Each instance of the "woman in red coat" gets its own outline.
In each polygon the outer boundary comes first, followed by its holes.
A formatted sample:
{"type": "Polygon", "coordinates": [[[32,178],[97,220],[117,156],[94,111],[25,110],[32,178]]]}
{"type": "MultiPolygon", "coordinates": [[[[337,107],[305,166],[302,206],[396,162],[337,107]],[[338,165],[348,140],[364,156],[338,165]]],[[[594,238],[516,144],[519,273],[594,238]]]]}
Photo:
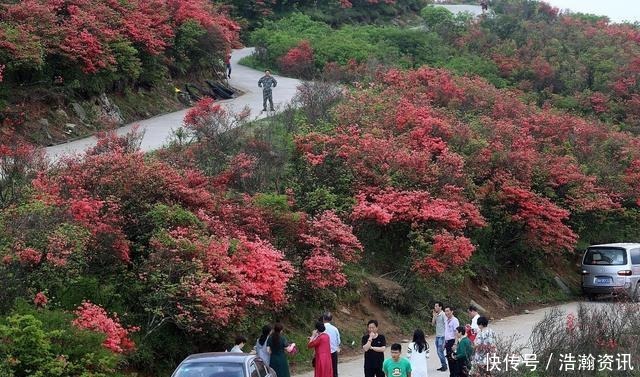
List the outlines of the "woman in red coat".
{"type": "Polygon", "coordinates": [[[325,325],[321,322],[316,322],[315,329],[312,333],[312,335],[309,339],[308,348],[315,348],[314,377],[333,377],[332,360],[331,355],[329,335],[325,333],[325,325]]]}

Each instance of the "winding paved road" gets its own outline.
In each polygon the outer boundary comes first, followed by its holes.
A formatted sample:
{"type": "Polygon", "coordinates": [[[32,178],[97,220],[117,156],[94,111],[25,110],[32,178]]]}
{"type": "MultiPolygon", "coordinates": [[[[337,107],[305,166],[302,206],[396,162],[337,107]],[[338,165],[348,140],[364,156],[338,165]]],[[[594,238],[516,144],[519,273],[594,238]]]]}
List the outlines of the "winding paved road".
{"type": "MultiPolygon", "coordinates": [[[[247,105],[251,110],[251,119],[257,119],[266,116],[266,113],[260,113],[262,106],[262,91],[256,84],[264,73],[238,64],[238,60],[253,53],[253,48],[244,48],[233,51],[231,58],[232,73],[229,81],[230,85],[244,92],[244,94],[234,99],[218,101],[231,110],[239,111],[247,105]]],[[[170,113],[129,124],[117,129],[118,134],[123,135],[130,131],[136,124],[140,130],[145,133],[141,144],[142,151],[151,151],[162,147],[167,141],[172,132],[180,127],[187,109],[170,113]]],[[[77,154],[96,144],[96,137],[88,137],[75,141],[46,148],[46,153],[49,158],[54,161],[63,156],[77,154]]],[[[300,84],[299,80],[274,75],[278,82],[277,87],[273,89],[274,105],[280,109],[293,98],[296,92],[296,87],[300,84]]]]}
{"type": "Polygon", "coordinates": [[[443,7],[447,9],[454,14],[457,14],[462,12],[466,12],[471,14],[475,16],[478,16],[482,14],[482,8],[478,5],[470,5],[464,4],[460,5],[438,4],[433,4],[436,6],[443,7]]]}

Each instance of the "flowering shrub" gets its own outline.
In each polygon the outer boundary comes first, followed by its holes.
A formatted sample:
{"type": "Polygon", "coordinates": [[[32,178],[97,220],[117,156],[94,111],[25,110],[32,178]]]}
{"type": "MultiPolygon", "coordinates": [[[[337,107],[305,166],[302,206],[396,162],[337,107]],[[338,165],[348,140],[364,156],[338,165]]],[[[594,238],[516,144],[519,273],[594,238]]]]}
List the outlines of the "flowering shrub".
{"type": "Polygon", "coordinates": [[[285,55],[280,58],[280,66],[283,72],[287,74],[305,79],[309,79],[312,77],[314,69],[314,57],[312,48],[309,41],[305,40],[301,40],[297,46],[289,50],[285,55]]]}
{"type": "Polygon", "coordinates": [[[101,345],[103,338],[100,334],[78,329],[70,323],[72,315],[65,312],[42,308],[38,310],[28,309],[22,309],[17,313],[2,318],[0,328],[0,376],[45,376],[74,377],[81,373],[99,376],[114,375],[118,364],[122,359],[120,355],[108,350],[101,345]]]}
{"type": "Polygon", "coordinates": [[[0,176],[0,209],[16,203],[21,199],[27,184],[39,171],[45,168],[47,164],[41,151],[18,136],[10,129],[16,126],[13,124],[8,124],[8,129],[4,129],[0,123],[0,169],[3,173],[0,176]]]}
{"type": "Polygon", "coordinates": [[[309,256],[302,262],[305,273],[305,280],[314,288],[341,287],[347,285],[347,279],[342,270],[344,262],[355,262],[360,259],[363,247],[353,233],[352,228],[342,222],[334,212],[326,211],[315,218],[309,220],[308,227],[299,237],[303,244],[311,249],[309,256]]]}
{"type": "Polygon", "coordinates": [[[120,323],[116,314],[109,316],[103,308],[85,300],[74,312],[77,317],[72,323],[79,328],[99,332],[105,334],[106,338],[103,343],[104,347],[116,353],[123,353],[131,351],[135,348],[135,343],[129,337],[130,333],[138,331],[139,327],[134,327],[124,328],[120,323]]]}
{"type": "Polygon", "coordinates": [[[40,263],[43,254],[32,248],[25,248],[17,252],[18,259],[20,263],[26,266],[34,266],[40,263]]]}
{"type": "Polygon", "coordinates": [[[163,294],[159,300],[151,304],[165,306],[167,302],[172,306],[164,313],[182,326],[196,332],[206,331],[223,328],[237,321],[253,308],[268,307],[279,307],[287,301],[286,290],[287,283],[294,273],[291,264],[285,260],[282,254],[267,242],[259,240],[252,241],[245,239],[219,241],[214,239],[204,240],[198,239],[189,229],[177,229],[171,232],[160,235],[152,240],[153,251],[143,270],[149,283],[155,282],[155,276],[163,277],[160,286],[153,284],[153,288],[163,294]],[[164,286],[173,288],[164,292],[164,286]],[[171,266],[167,264],[166,260],[172,260],[171,266]]]}
{"type": "Polygon", "coordinates": [[[35,296],[33,301],[36,307],[40,308],[44,308],[47,304],[49,300],[43,292],[38,292],[35,296]]]}

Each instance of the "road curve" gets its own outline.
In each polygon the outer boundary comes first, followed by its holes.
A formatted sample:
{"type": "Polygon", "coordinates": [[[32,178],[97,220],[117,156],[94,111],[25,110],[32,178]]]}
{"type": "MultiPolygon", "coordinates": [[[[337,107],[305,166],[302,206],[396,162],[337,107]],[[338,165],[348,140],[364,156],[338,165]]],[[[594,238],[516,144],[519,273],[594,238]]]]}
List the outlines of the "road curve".
{"type": "Polygon", "coordinates": [[[442,7],[447,9],[455,15],[464,12],[469,13],[476,17],[481,15],[482,11],[481,6],[477,5],[459,4],[461,5],[439,4],[433,4],[436,6],[442,7]]]}
{"type": "MultiPolygon", "coordinates": [[[[253,53],[253,48],[244,48],[232,51],[231,62],[232,71],[229,82],[231,86],[241,90],[244,94],[234,99],[218,101],[225,107],[232,110],[239,111],[247,105],[251,110],[250,119],[257,119],[266,116],[266,113],[260,113],[262,106],[262,92],[256,83],[264,73],[238,64],[238,60],[253,53]]],[[[151,151],[162,147],[172,132],[180,127],[187,109],[158,116],[128,124],[115,130],[120,135],[127,134],[136,124],[144,134],[141,144],[142,151],[151,151]]],[[[78,154],[95,145],[97,139],[93,136],[46,148],[46,154],[53,162],[63,156],[78,154]]],[[[274,105],[281,110],[285,104],[291,101],[295,94],[300,80],[274,75],[279,83],[273,90],[274,105]]]]}

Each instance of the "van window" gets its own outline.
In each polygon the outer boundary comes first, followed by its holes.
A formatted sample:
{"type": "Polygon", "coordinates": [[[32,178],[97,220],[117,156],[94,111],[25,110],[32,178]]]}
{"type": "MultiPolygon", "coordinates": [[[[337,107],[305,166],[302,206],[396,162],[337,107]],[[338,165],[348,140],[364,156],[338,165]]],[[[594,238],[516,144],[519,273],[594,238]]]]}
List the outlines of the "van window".
{"type": "Polygon", "coordinates": [[[640,265],[640,249],[632,249],[630,252],[631,256],[631,260],[632,264],[636,265],[640,265]]]}
{"type": "Polygon", "coordinates": [[[586,253],[584,259],[584,265],[623,265],[627,264],[627,254],[625,249],[615,248],[589,248],[586,253]]]}

